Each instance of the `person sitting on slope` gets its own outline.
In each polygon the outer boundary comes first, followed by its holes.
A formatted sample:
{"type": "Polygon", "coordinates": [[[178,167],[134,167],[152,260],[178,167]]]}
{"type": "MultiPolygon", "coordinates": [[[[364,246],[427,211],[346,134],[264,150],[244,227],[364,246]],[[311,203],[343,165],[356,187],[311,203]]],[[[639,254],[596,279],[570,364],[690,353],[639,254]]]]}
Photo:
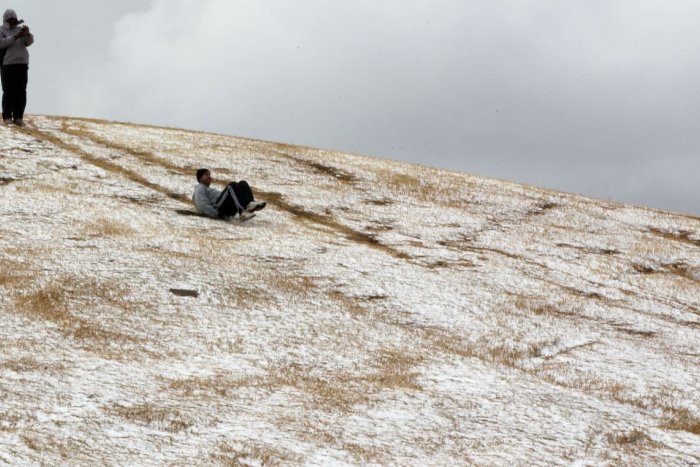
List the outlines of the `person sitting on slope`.
{"type": "Polygon", "coordinates": [[[222,219],[239,214],[242,223],[256,216],[255,212],[261,210],[266,206],[266,202],[255,201],[251,188],[246,181],[230,182],[222,192],[210,187],[212,178],[210,171],[205,168],[199,168],[196,173],[198,183],[195,188],[192,199],[199,214],[212,218],[222,219]]]}

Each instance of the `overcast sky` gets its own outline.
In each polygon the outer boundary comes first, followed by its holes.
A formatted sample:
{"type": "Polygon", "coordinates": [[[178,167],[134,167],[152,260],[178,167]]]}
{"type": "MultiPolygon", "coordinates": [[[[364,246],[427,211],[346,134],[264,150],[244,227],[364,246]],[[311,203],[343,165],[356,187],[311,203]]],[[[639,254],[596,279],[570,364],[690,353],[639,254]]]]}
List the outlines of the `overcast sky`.
{"type": "Polygon", "coordinates": [[[27,112],[91,117],[180,127],[339,150],[463,171],[597,197],[700,215],[700,3],[696,0],[256,0],[22,0],[11,5],[31,28],[37,41],[31,48],[30,80],[27,112]]]}

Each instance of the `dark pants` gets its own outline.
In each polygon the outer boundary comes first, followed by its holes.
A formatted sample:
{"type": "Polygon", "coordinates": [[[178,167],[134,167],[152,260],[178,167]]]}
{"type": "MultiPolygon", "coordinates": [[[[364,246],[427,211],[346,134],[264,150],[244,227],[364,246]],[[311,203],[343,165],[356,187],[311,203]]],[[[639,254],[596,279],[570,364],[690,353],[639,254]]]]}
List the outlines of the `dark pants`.
{"type": "Polygon", "coordinates": [[[253,193],[248,183],[244,180],[239,182],[231,182],[218,198],[215,204],[217,207],[220,217],[234,216],[241,213],[251,201],[254,201],[253,193]],[[237,199],[238,204],[235,203],[237,199]]]}
{"type": "Polygon", "coordinates": [[[23,64],[2,65],[2,88],[3,92],[2,99],[2,111],[3,119],[22,119],[26,105],[26,89],[28,81],[28,65],[23,64]]]}

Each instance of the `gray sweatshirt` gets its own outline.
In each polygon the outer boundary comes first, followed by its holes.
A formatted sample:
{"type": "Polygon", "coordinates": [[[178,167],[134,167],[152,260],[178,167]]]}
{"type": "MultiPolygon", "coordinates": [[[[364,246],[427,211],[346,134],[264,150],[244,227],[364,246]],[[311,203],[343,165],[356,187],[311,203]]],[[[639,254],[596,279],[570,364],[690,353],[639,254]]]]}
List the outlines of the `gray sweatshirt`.
{"type": "Polygon", "coordinates": [[[199,213],[208,217],[214,218],[218,218],[219,213],[215,203],[221,192],[202,183],[197,184],[195,187],[192,198],[196,208],[199,213]]]}
{"type": "Polygon", "coordinates": [[[13,9],[7,9],[3,15],[3,24],[0,28],[0,48],[5,49],[5,55],[2,65],[23,64],[29,64],[29,54],[27,50],[28,46],[32,45],[34,41],[34,37],[31,33],[23,38],[17,39],[13,37],[21,31],[22,25],[17,25],[12,29],[7,21],[11,17],[18,18],[13,9]]]}

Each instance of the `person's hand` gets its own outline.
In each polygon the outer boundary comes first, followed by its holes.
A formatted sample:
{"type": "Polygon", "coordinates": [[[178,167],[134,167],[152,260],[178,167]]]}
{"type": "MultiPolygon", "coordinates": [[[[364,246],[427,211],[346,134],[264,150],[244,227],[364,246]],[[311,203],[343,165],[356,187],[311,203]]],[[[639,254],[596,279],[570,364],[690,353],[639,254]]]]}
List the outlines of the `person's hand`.
{"type": "Polygon", "coordinates": [[[17,39],[26,37],[29,33],[29,27],[25,26],[23,26],[20,31],[15,37],[17,39]]]}

